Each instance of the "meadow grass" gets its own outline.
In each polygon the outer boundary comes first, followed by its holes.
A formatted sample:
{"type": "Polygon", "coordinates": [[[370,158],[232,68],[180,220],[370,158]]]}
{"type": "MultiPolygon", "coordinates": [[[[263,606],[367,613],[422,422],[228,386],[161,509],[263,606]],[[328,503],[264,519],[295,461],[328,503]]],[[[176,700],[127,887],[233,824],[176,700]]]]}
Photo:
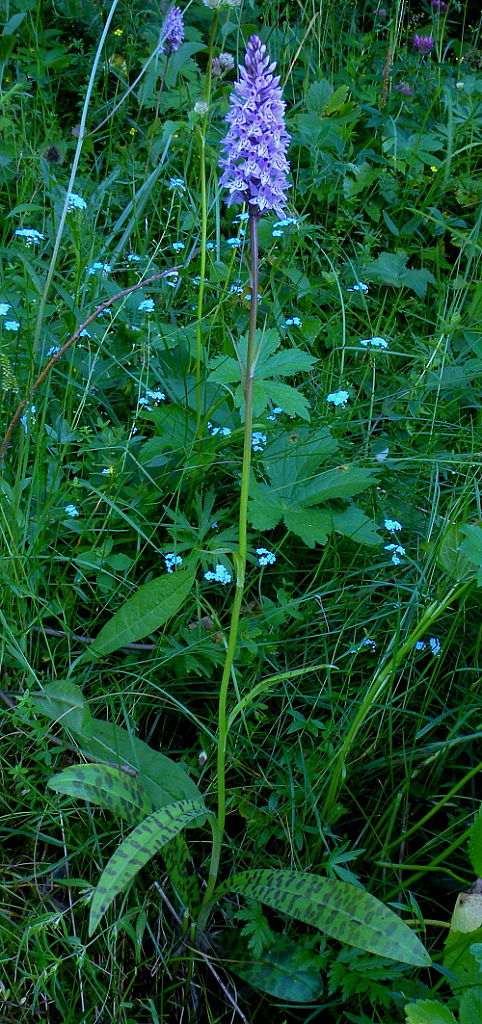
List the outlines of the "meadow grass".
{"type": "Polygon", "coordinates": [[[2,834],[0,1017],[5,1024],[156,1024],[181,1021],[300,1021],[474,1024],[482,1000],[472,962],[468,996],[444,971],[444,946],[457,895],[482,873],[477,861],[480,754],[482,284],[480,280],[482,78],[479,18],[455,3],[372,5],[357,3],[188,4],[183,9],[185,39],[171,53],[160,52],[166,12],[137,0],[57,0],[56,6],[10,0],[0,47],[1,115],[0,363],[3,437],[0,483],[1,830],[2,834]],[[83,763],[125,767],[138,740],[168,756],[202,793],[221,830],[211,852],[207,828],[194,828],[135,875],[89,935],[91,891],[133,824],[120,813],[46,786],[55,774],[83,763]],[[249,227],[241,206],[227,207],[218,164],[233,84],[253,32],[267,45],[284,87],[291,170],[287,209],[258,218],[259,270],[253,303],[249,227]],[[425,943],[434,963],[431,970],[368,952],[234,892],[212,907],[219,877],[265,868],[310,872],[367,891],[394,910],[425,943]],[[251,426],[240,366],[249,364],[249,335],[256,351],[251,426]],[[99,737],[119,742],[119,757],[102,755],[99,737]],[[139,594],[158,595],[157,602],[131,613],[139,594]],[[414,34],[434,40],[427,53],[413,47],[414,34]],[[224,52],[234,58],[221,69],[211,62],[224,52]],[[424,1018],[409,1006],[425,1001],[424,1018]]]}

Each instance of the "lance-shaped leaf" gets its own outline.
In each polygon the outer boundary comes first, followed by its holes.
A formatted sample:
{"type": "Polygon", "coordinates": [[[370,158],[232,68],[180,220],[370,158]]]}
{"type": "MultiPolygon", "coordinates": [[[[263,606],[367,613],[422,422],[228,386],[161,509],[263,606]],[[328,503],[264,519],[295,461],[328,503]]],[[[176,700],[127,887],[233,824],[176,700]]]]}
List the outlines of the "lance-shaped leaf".
{"type": "Polygon", "coordinates": [[[48,786],[56,792],[73,796],[104,807],[125,820],[132,822],[140,821],[153,812],[153,806],[144,789],[134,777],[120,768],[103,764],[81,764],[66,769],[48,781],[48,786]]]}
{"type": "Polygon", "coordinates": [[[68,683],[51,683],[45,685],[42,691],[32,695],[32,701],[39,710],[53,721],[68,725],[81,751],[97,761],[113,763],[130,769],[144,789],[154,808],[159,808],[176,800],[186,799],[201,800],[201,792],[182,766],[135,736],[132,732],[113,722],[108,722],[92,716],[79,686],[68,683]]]}
{"type": "Polygon", "coordinates": [[[178,569],[175,573],[164,575],[140,586],[135,594],[124,603],[115,613],[111,619],[101,630],[87,653],[93,656],[101,656],[112,652],[129,643],[137,641],[153,633],[178,612],[191,592],[195,577],[195,568],[178,569]]]}
{"type": "Polygon", "coordinates": [[[414,932],[391,910],[370,894],[348,883],[303,872],[284,870],[261,869],[243,872],[232,877],[217,891],[232,891],[258,900],[278,911],[317,928],[326,934],[342,942],[397,961],[417,966],[426,966],[431,963],[430,956],[414,932]]]}
{"type": "Polygon", "coordinates": [[[99,922],[117,895],[124,890],[143,866],[184,828],[194,823],[200,818],[210,814],[202,801],[179,801],[164,807],[148,817],[136,827],[117,849],[105,867],[95,889],[91,905],[89,924],[89,935],[93,934],[99,922]]]}

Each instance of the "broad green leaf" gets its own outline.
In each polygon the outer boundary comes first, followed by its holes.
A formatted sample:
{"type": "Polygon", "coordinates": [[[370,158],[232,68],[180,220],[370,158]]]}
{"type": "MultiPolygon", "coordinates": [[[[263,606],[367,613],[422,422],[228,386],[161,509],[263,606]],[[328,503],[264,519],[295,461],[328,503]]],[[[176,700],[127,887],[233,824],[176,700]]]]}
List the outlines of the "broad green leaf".
{"type": "Polygon", "coordinates": [[[372,523],[357,506],[351,504],[343,510],[319,509],[312,507],[335,498],[348,498],[370,486],[374,480],[373,470],[343,465],[320,472],[320,462],[336,451],[337,444],[326,427],[316,431],[303,427],[279,434],[266,451],[262,460],[270,480],[270,484],[251,478],[248,513],[250,521],[255,528],[261,530],[273,529],[282,520],[289,530],[299,536],[309,546],[326,543],[329,534],[336,531],[360,543],[373,545],[382,541],[372,523]]]}
{"type": "Polygon", "coordinates": [[[459,1024],[479,1024],[482,1020],[482,987],[474,987],[463,992],[461,998],[459,1010],[459,1024]]]}
{"type": "MultiPolygon", "coordinates": [[[[405,1011],[407,1024],[457,1024],[456,1019],[447,1007],[435,1000],[418,1000],[405,1006],[405,1011]]],[[[470,1024],[476,1024],[474,1019],[470,1024]]]]}
{"type": "Polygon", "coordinates": [[[138,822],[152,813],[153,807],[143,788],[136,779],[120,768],[103,764],[82,764],[66,769],[48,781],[48,786],[56,792],[70,795],[104,807],[129,822],[138,822]]]}
{"type": "Polygon", "coordinates": [[[459,994],[460,990],[480,983],[482,976],[479,961],[472,951],[471,947],[478,943],[482,942],[482,895],[475,892],[464,893],[458,895],[444,949],[444,965],[455,976],[455,980],[449,979],[452,988],[455,993],[459,994]]]}
{"type": "Polygon", "coordinates": [[[201,800],[201,795],[195,783],[181,766],[160,752],[155,750],[122,727],[99,719],[92,718],[88,726],[78,738],[81,749],[97,759],[124,765],[134,770],[138,781],[156,809],[174,801],[184,799],[201,800]]]}
{"type": "Polygon", "coordinates": [[[102,629],[89,649],[91,656],[100,656],[108,654],[127,644],[141,639],[153,633],[178,612],[191,592],[195,577],[195,568],[180,569],[172,574],[166,574],[140,586],[137,592],[116,611],[112,618],[102,629]]]}
{"type": "Polygon", "coordinates": [[[260,955],[252,959],[247,956],[237,938],[237,931],[228,937],[226,953],[230,968],[240,977],[255,989],[268,994],[278,999],[305,1004],[317,1000],[323,991],[319,966],[313,954],[288,937],[282,935],[278,936],[271,946],[260,955]]]}
{"type": "Polygon", "coordinates": [[[331,937],[348,944],[391,959],[416,966],[425,966],[431,963],[429,955],[416,935],[395,913],[370,894],[348,883],[303,872],[280,870],[261,869],[243,872],[232,877],[222,886],[220,891],[233,891],[258,900],[278,911],[317,928],[331,937]]]}
{"type": "MultiPolygon", "coordinates": [[[[277,331],[271,328],[264,332],[260,330],[256,332],[256,342],[258,353],[254,369],[253,394],[253,411],[255,416],[261,416],[270,401],[281,406],[283,410],[291,415],[299,415],[305,419],[309,419],[308,409],[309,403],[300,393],[290,386],[279,384],[276,378],[294,376],[312,369],[318,360],[304,350],[297,348],[289,348],[277,351],[281,344],[281,339],[277,331]]],[[[240,368],[237,360],[225,355],[214,358],[210,363],[211,369],[210,380],[234,387],[234,400],[237,407],[244,409],[244,381],[240,379],[240,368]]],[[[241,366],[241,376],[245,377],[247,353],[247,335],[240,340],[238,349],[241,366]]]]}
{"type": "Polygon", "coordinates": [[[351,539],[356,542],[371,546],[375,546],[382,542],[382,537],[377,531],[373,521],[368,518],[355,504],[350,504],[341,512],[333,511],[333,529],[337,532],[351,539]]]}
{"type": "Polygon", "coordinates": [[[52,721],[60,723],[64,728],[78,732],[82,730],[88,723],[91,717],[89,708],[85,701],[80,687],[70,682],[56,681],[45,685],[42,691],[31,694],[32,702],[37,709],[52,721]]]}
{"type": "Polygon", "coordinates": [[[461,550],[467,558],[478,570],[477,577],[477,582],[482,586],[482,526],[475,524],[469,524],[461,527],[461,531],[465,536],[466,539],[461,543],[461,550]]]}
{"type": "Polygon", "coordinates": [[[473,825],[471,830],[468,847],[468,853],[470,861],[475,873],[479,878],[482,877],[482,804],[481,804],[475,817],[473,825]]]}
{"type": "Polygon", "coordinates": [[[422,299],[425,295],[428,283],[437,283],[432,273],[424,268],[416,270],[407,267],[408,256],[405,252],[393,253],[383,252],[364,269],[364,275],[368,281],[372,280],[398,287],[405,286],[411,289],[422,299]]]}
{"type": "Polygon", "coordinates": [[[333,515],[328,511],[311,508],[299,508],[286,509],[283,517],[287,529],[301,538],[308,547],[314,547],[316,543],[324,546],[333,530],[333,515]]]}
{"type": "Polygon", "coordinates": [[[179,801],[164,807],[142,821],[119,846],[105,867],[95,889],[91,905],[89,923],[89,935],[92,935],[101,919],[117,895],[124,890],[143,866],[184,828],[190,825],[199,818],[203,818],[209,813],[202,801],[179,801]]]}
{"type": "Polygon", "coordinates": [[[474,574],[473,567],[471,561],[461,549],[464,542],[462,527],[456,523],[448,526],[445,530],[437,553],[437,560],[440,566],[450,578],[460,580],[474,574]]]}

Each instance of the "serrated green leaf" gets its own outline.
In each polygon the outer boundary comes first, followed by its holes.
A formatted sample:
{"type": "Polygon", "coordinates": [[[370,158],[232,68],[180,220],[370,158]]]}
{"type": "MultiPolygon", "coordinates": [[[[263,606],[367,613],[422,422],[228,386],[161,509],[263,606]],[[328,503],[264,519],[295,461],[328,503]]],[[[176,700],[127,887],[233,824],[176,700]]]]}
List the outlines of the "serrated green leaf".
{"type": "Polygon", "coordinates": [[[376,529],[372,520],[367,517],[355,504],[351,504],[341,512],[333,512],[333,529],[337,532],[351,539],[356,542],[371,546],[379,545],[383,539],[376,529]]]}
{"type": "Polygon", "coordinates": [[[342,465],[319,474],[315,479],[305,482],[303,490],[303,502],[310,505],[335,498],[347,498],[359,493],[373,484],[375,475],[374,471],[361,468],[350,465],[342,465]]]}
{"type": "MultiPolygon", "coordinates": [[[[418,1000],[405,1006],[405,1011],[407,1024],[457,1024],[456,1020],[450,1010],[442,1004],[434,1000],[418,1000]]],[[[474,1020],[471,1024],[475,1024],[474,1020]]]]}
{"type": "Polygon", "coordinates": [[[479,877],[482,877],[482,804],[481,804],[475,817],[473,825],[471,830],[468,847],[468,855],[475,874],[479,877]]]}
{"type": "Polygon", "coordinates": [[[143,788],[135,778],[119,768],[103,764],[81,764],[66,769],[48,781],[48,786],[56,792],[76,797],[101,806],[132,823],[140,821],[153,812],[153,806],[143,788]]]}
{"type": "Polygon", "coordinates": [[[141,639],[153,633],[178,612],[191,592],[195,577],[195,567],[177,570],[174,574],[167,574],[140,586],[135,594],[124,603],[115,613],[112,618],[102,629],[87,652],[95,657],[108,654],[127,644],[141,639]]]}
{"type": "Polygon", "coordinates": [[[90,710],[84,699],[81,688],[75,684],[57,680],[58,681],[46,684],[40,692],[36,692],[31,695],[32,702],[36,708],[53,722],[58,722],[65,728],[69,730],[80,731],[85,727],[91,718],[90,710]]]}
{"type": "Polygon", "coordinates": [[[324,546],[333,530],[333,517],[331,512],[312,508],[304,509],[300,507],[286,509],[283,517],[287,529],[301,538],[308,547],[314,547],[316,543],[324,546]]]}
{"type": "Polygon", "coordinates": [[[482,1020],[482,987],[475,987],[462,993],[459,1010],[459,1024],[479,1024],[482,1020]]]}
{"type": "Polygon", "coordinates": [[[143,866],[184,828],[189,826],[198,819],[210,814],[202,801],[179,801],[164,807],[142,821],[119,846],[105,867],[95,889],[91,905],[89,923],[89,937],[93,934],[102,917],[118,894],[124,890],[143,866]]]}
{"type": "Polygon", "coordinates": [[[254,898],[287,915],[315,927],[335,939],[379,955],[416,966],[425,966],[431,963],[429,955],[415,933],[391,910],[370,894],[348,883],[303,872],[280,870],[261,869],[243,872],[232,877],[221,887],[220,891],[232,891],[254,898]]]}
{"type": "Polygon", "coordinates": [[[322,985],[319,967],[313,955],[287,936],[278,936],[269,948],[256,957],[250,958],[244,953],[235,932],[229,934],[226,952],[230,967],[236,974],[258,991],[266,993],[278,999],[305,1004],[313,1002],[322,994],[322,985]]]}
{"type": "Polygon", "coordinates": [[[269,396],[272,403],[282,408],[283,412],[290,416],[298,416],[302,419],[309,421],[310,417],[309,411],[310,407],[309,400],[298,390],[282,382],[275,381],[271,381],[269,387],[269,396]]]}

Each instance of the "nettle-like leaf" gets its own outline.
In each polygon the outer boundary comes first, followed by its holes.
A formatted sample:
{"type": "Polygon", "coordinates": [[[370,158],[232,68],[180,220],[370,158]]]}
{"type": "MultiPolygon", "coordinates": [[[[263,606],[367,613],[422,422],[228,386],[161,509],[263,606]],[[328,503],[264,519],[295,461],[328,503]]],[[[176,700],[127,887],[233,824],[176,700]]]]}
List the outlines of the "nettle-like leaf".
{"type": "MultiPolygon", "coordinates": [[[[255,417],[262,415],[268,406],[270,401],[281,406],[287,414],[309,420],[309,403],[299,390],[275,380],[280,377],[292,377],[312,369],[317,359],[301,349],[293,348],[278,350],[281,344],[281,338],[275,329],[270,328],[266,332],[256,331],[256,341],[259,351],[255,366],[253,386],[253,413],[255,417]]],[[[211,368],[210,380],[233,388],[235,405],[244,412],[244,380],[246,372],[247,348],[247,336],[239,341],[239,355],[241,366],[233,357],[221,355],[213,359],[210,364],[211,368]]]]}
{"type": "Polygon", "coordinates": [[[143,866],[184,828],[212,814],[207,809],[202,800],[194,801],[187,800],[168,805],[143,820],[118,847],[104,869],[94,892],[90,910],[89,935],[92,935],[103,916],[117,895],[124,890],[143,866]]]}
{"type": "Polygon", "coordinates": [[[405,286],[414,291],[417,296],[424,299],[428,283],[436,284],[436,280],[431,272],[425,268],[415,270],[407,268],[408,255],[404,252],[395,253],[381,252],[377,259],[368,264],[364,269],[364,276],[367,280],[399,287],[405,286]]]}
{"type": "Polygon", "coordinates": [[[191,592],[194,582],[196,568],[191,566],[171,574],[166,574],[140,586],[135,594],[126,601],[114,614],[110,621],[103,627],[86,654],[94,657],[98,657],[112,652],[127,644],[141,639],[156,631],[178,612],[191,592]]]}
{"type": "MultiPolygon", "coordinates": [[[[456,1019],[450,1010],[438,1001],[432,1000],[418,1000],[406,1006],[405,1011],[407,1024],[457,1024],[456,1019]]],[[[474,1020],[471,1024],[476,1024],[474,1020]]]]}
{"type": "Polygon", "coordinates": [[[153,806],[143,788],[135,778],[120,768],[104,764],[81,764],[66,769],[48,781],[48,786],[56,792],[73,796],[104,807],[120,817],[130,822],[140,821],[153,812],[153,806]]]}
{"type": "Polygon", "coordinates": [[[278,911],[314,927],[337,940],[378,955],[415,966],[428,966],[431,962],[430,956],[414,932],[391,910],[370,894],[348,883],[303,872],[284,870],[259,869],[243,872],[232,877],[223,884],[219,891],[230,891],[256,899],[278,911]]]}
{"type": "Polygon", "coordinates": [[[270,483],[259,482],[253,476],[250,483],[249,520],[254,527],[262,531],[272,529],[281,521],[310,547],[325,543],[331,533],[338,532],[360,543],[375,545],[382,540],[369,518],[354,504],[339,510],[330,506],[321,509],[314,506],[336,499],[346,499],[364,490],[374,482],[375,476],[372,470],[343,465],[320,471],[320,464],[337,449],[337,444],[327,427],[311,433],[308,428],[303,427],[295,431],[281,433],[266,450],[263,460],[270,483]]]}

